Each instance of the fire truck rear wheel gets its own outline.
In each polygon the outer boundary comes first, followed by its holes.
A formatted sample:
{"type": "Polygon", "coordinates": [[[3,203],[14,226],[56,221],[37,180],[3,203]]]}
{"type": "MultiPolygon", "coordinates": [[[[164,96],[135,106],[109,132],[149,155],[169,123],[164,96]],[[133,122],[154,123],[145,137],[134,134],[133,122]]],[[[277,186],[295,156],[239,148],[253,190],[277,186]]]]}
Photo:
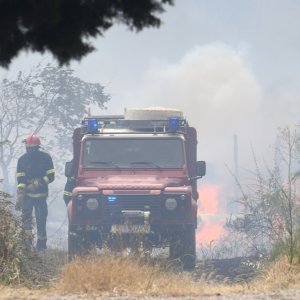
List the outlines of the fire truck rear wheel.
{"type": "Polygon", "coordinates": [[[173,236],[170,241],[170,251],[169,256],[171,260],[181,261],[180,262],[183,268],[184,269],[189,271],[194,269],[196,264],[196,248],[195,229],[194,225],[188,225],[184,227],[183,226],[182,230],[173,236]]]}

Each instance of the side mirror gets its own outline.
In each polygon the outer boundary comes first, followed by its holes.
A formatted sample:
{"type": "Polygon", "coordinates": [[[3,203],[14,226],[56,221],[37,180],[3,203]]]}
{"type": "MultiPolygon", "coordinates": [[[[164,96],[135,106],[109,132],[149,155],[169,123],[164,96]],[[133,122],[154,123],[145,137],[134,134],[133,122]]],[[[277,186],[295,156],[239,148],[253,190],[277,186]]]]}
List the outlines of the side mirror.
{"type": "Polygon", "coordinates": [[[65,175],[66,177],[70,177],[74,176],[73,167],[73,162],[71,161],[67,162],[66,161],[65,168],[65,175]]]}
{"type": "Polygon", "coordinates": [[[206,162],[204,161],[197,161],[197,166],[196,164],[197,170],[197,177],[203,177],[206,173],[206,162]]]}

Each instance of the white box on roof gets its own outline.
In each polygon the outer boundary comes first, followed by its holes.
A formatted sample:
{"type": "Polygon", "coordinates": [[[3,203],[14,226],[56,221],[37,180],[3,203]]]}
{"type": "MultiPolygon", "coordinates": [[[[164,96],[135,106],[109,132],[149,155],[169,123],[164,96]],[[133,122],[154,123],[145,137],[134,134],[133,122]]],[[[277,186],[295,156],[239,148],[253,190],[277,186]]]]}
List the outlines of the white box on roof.
{"type": "Polygon", "coordinates": [[[183,119],[183,113],[181,110],[168,108],[160,107],[151,107],[149,108],[135,108],[125,109],[124,116],[125,119],[130,120],[165,120],[173,117],[177,117],[181,119],[183,119]]]}

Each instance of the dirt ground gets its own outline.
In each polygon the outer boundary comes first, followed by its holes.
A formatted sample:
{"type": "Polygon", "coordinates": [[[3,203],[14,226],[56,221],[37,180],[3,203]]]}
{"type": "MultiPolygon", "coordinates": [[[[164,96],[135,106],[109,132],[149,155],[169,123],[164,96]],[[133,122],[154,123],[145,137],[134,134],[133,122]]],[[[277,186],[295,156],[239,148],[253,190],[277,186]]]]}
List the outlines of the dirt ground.
{"type": "Polygon", "coordinates": [[[285,290],[285,291],[258,293],[234,294],[230,294],[226,295],[218,294],[210,296],[186,297],[166,297],[162,296],[156,297],[138,297],[120,296],[108,297],[110,296],[105,296],[81,295],[67,295],[61,296],[33,295],[34,294],[28,295],[18,295],[6,294],[0,297],[1,300],[27,300],[31,299],[52,300],[77,300],[81,299],[92,300],[114,300],[118,299],[123,300],[136,300],[140,299],[151,300],[207,300],[237,300],[241,299],[250,300],[272,299],[273,300],[300,300],[300,290],[285,290]]]}

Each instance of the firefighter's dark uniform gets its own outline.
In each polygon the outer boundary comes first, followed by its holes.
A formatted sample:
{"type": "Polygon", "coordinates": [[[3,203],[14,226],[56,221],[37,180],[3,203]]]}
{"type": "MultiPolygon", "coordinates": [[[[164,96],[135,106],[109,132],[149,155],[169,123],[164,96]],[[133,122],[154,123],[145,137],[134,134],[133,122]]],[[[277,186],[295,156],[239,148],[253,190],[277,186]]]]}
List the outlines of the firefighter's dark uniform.
{"type": "Polygon", "coordinates": [[[19,158],[17,165],[17,175],[18,189],[24,189],[25,192],[25,196],[22,209],[22,218],[23,226],[28,238],[32,243],[32,217],[33,207],[35,210],[36,221],[37,227],[37,250],[42,250],[46,249],[47,234],[46,233],[46,221],[48,213],[48,209],[46,200],[48,195],[48,184],[54,181],[55,173],[52,160],[49,154],[46,153],[37,149],[36,151],[26,153],[19,158]]]}
{"type": "Polygon", "coordinates": [[[72,196],[72,192],[75,186],[75,177],[71,176],[73,177],[68,177],[65,185],[63,197],[64,201],[67,207],[68,204],[71,200],[72,196]]]}

